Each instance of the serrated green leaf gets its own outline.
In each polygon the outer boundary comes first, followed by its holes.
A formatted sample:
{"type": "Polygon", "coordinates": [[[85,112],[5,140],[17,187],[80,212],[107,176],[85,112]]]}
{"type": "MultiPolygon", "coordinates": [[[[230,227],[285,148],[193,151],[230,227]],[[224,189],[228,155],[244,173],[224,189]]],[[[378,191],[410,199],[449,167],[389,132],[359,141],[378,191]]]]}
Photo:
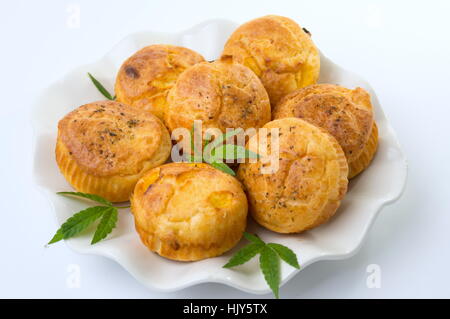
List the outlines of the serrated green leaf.
{"type": "Polygon", "coordinates": [[[72,196],[85,198],[100,203],[110,206],[114,205],[109,201],[100,196],[92,194],[83,193],[81,192],[57,192],[57,194],[67,196],[72,196]]]}
{"type": "Polygon", "coordinates": [[[115,228],[118,218],[118,212],[117,208],[113,207],[111,207],[104,211],[102,218],[99,223],[95,232],[93,238],[91,242],[91,245],[96,243],[103,239],[115,228]]]}
{"type": "Polygon", "coordinates": [[[280,259],[277,253],[271,248],[266,245],[262,250],[260,254],[260,258],[259,261],[262,272],[267,283],[278,300],[279,296],[280,272],[280,259]]]}
{"type": "Polygon", "coordinates": [[[268,243],[267,245],[271,248],[277,253],[279,257],[287,263],[295,268],[299,269],[300,267],[299,263],[298,262],[296,254],[290,249],[287,247],[283,245],[275,243],[268,243]]]}
{"type": "Polygon", "coordinates": [[[88,75],[94,85],[102,95],[106,98],[110,100],[114,100],[115,99],[115,95],[114,97],[110,94],[108,90],[106,90],[104,86],[90,73],[88,71],[88,75]]]}
{"type": "Polygon", "coordinates": [[[215,168],[233,176],[237,175],[236,174],[227,164],[223,163],[215,162],[208,163],[215,168]]]}
{"type": "Polygon", "coordinates": [[[63,239],[64,238],[63,234],[61,230],[61,227],[56,233],[52,239],[48,242],[48,244],[52,244],[57,242],[63,239]]]}
{"type": "Polygon", "coordinates": [[[280,258],[295,268],[300,268],[297,258],[294,252],[287,247],[280,244],[272,243],[265,244],[258,236],[245,232],[244,233],[244,237],[251,242],[251,243],[238,251],[223,267],[228,268],[243,264],[251,259],[259,253],[260,254],[259,261],[260,268],[267,283],[276,298],[279,298],[279,288],[281,276],[280,258]]]}
{"type": "Polygon", "coordinates": [[[264,244],[256,243],[252,243],[242,248],[234,254],[228,262],[228,263],[223,266],[225,268],[229,268],[246,263],[248,261],[258,254],[264,247],[264,244]]]}
{"type": "Polygon", "coordinates": [[[230,144],[224,144],[226,145],[221,145],[217,147],[213,150],[213,157],[227,160],[250,159],[256,159],[260,158],[258,154],[251,151],[242,146],[238,145],[230,144]]]}
{"type": "Polygon", "coordinates": [[[100,217],[101,217],[106,210],[111,209],[111,207],[107,206],[93,206],[95,207],[90,207],[75,214],[66,221],[60,228],[63,235],[63,239],[67,239],[79,233],[85,229],[100,217]]]}
{"type": "Polygon", "coordinates": [[[258,237],[258,236],[245,232],[243,233],[245,234],[243,234],[246,239],[254,243],[260,244],[264,244],[265,246],[265,242],[258,237]]]}

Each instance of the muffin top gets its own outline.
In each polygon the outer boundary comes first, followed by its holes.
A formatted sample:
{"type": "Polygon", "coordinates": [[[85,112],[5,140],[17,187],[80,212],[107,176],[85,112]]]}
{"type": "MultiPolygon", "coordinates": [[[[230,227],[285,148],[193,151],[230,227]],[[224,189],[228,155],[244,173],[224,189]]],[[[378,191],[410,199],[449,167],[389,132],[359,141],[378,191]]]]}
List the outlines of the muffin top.
{"type": "Polygon", "coordinates": [[[118,101],[149,111],[163,120],[166,104],[166,100],[167,92],[174,84],[180,73],[189,67],[205,60],[202,56],[194,51],[187,48],[177,46],[157,44],[145,47],[134,54],[125,61],[118,72],[116,80],[115,89],[118,101]]]}
{"type": "Polygon", "coordinates": [[[78,165],[91,174],[99,176],[108,176],[117,174],[128,175],[139,173],[144,167],[147,161],[152,161],[161,157],[167,158],[170,152],[170,138],[167,130],[159,119],[150,113],[113,101],[99,101],[81,106],[68,114],[58,122],[58,140],[62,142],[78,165]],[[168,145],[163,150],[160,145],[168,145]]]}
{"type": "Polygon", "coordinates": [[[232,57],[233,61],[250,67],[261,80],[267,90],[272,104],[276,103],[285,95],[297,89],[317,82],[320,69],[320,58],[318,50],[312,41],[309,33],[292,20],[281,16],[270,15],[252,20],[240,26],[230,37],[226,43],[222,55],[232,57]]]}
{"type": "Polygon", "coordinates": [[[251,213],[260,224],[272,230],[283,233],[299,232],[312,227],[328,219],[335,211],[346,192],[348,168],[344,153],[335,138],[322,129],[298,118],[285,118],[269,122],[263,127],[270,131],[261,131],[250,139],[248,143],[249,149],[264,156],[256,163],[249,163],[241,164],[238,171],[238,179],[242,181],[247,191],[251,213]],[[278,156],[273,160],[278,160],[278,166],[264,173],[262,169],[272,164],[263,160],[268,156],[278,156]],[[279,130],[278,136],[274,140],[272,128],[279,130]],[[267,153],[259,148],[267,143],[267,153]],[[253,143],[256,138],[259,143],[253,143]],[[267,142],[264,142],[263,134],[267,142]],[[278,139],[278,145],[274,142],[278,139]]]}
{"type": "MultiPolygon", "coordinates": [[[[133,200],[139,202],[146,213],[146,218],[150,217],[161,219],[175,227],[182,226],[179,222],[186,222],[199,223],[201,216],[222,219],[235,210],[247,205],[240,183],[233,177],[214,168],[207,164],[201,163],[169,163],[153,169],[146,174],[138,183],[133,194],[133,200]]],[[[206,227],[203,231],[209,231],[206,227]]]]}
{"type": "Polygon", "coordinates": [[[317,84],[296,91],[283,98],[273,109],[273,118],[276,119],[287,117],[298,117],[325,129],[337,139],[343,149],[348,161],[351,162],[358,158],[365,146],[371,133],[374,121],[373,113],[369,95],[365,90],[358,88],[352,90],[340,86],[329,84],[317,84]]]}
{"type": "Polygon", "coordinates": [[[234,246],[241,237],[246,225],[247,207],[247,200],[240,183],[232,176],[213,168],[209,165],[201,163],[169,163],[151,170],[138,181],[131,199],[133,213],[135,218],[136,228],[145,244],[154,251],[165,257],[178,260],[196,260],[211,257],[220,254],[234,246]]]}
{"type": "Polygon", "coordinates": [[[270,105],[267,93],[257,76],[248,68],[242,65],[232,63],[228,60],[219,60],[212,63],[205,62],[197,64],[181,74],[168,96],[168,106],[165,121],[170,131],[180,127],[191,128],[195,120],[201,120],[204,129],[211,128],[217,128],[224,132],[226,128],[259,128],[271,119],[270,105]]]}

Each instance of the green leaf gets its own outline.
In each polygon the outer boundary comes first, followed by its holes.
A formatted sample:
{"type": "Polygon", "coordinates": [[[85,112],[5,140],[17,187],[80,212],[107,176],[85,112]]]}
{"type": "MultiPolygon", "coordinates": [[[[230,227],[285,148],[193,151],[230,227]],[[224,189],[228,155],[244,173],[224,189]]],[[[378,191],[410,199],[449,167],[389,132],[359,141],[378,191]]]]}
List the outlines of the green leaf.
{"type": "Polygon", "coordinates": [[[90,73],[88,73],[89,78],[90,78],[94,85],[104,97],[110,100],[114,100],[115,99],[115,95],[114,98],[95,77],[90,73]]]}
{"type": "Polygon", "coordinates": [[[64,238],[63,234],[61,230],[61,227],[56,233],[52,239],[48,242],[48,244],[52,244],[57,242],[63,239],[64,238]]]}
{"type": "Polygon", "coordinates": [[[115,228],[118,218],[118,212],[117,208],[113,207],[111,207],[104,211],[102,218],[99,223],[95,232],[93,238],[91,242],[91,245],[96,243],[103,239],[115,228]]]}
{"type": "Polygon", "coordinates": [[[271,248],[265,245],[261,252],[259,261],[262,272],[266,281],[277,299],[279,298],[280,271],[280,259],[276,252],[271,248]]]}
{"type": "Polygon", "coordinates": [[[71,196],[80,197],[88,199],[110,206],[114,205],[109,201],[97,195],[84,193],[80,192],[58,192],[56,193],[60,195],[71,196]]]}
{"type": "Polygon", "coordinates": [[[213,140],[210,144],[211,144],[211,149],[213,149],[225,143],[223,142],[226,141],[233,136],[234,136],[243,132],[243,130],[242,128],[238,128],[238,129],[233,130],[226,133],[213,140]]]}
{"type": "Polygon", "coordinates": [[[99,218],[105,211],[110,209],[112,207],[104,206],[93,206],[95,207],[90,207],[75,214],[66,221],[60,228],[63,235],[63,239],[67,239],[79,233],[85,229],[91,224],[99,218]]]}
{"type": "Polygon", "coordinates": [[[279,298],[280,272],[280,258],[290,265],[296,268],[300,268],[297,258],[294,252],[287,247],[280,244],[273,243],[265,244],[258,236],[245,232],[243,233],[244,237],[252,243],[240,249],[223,267],[228,268],[243,264],[251,259],[259,253],[260,254],[259,263],[261,270],[267,283],[273,292],[276,298],[279,298]]]}
{"type": "Polygon", "coordinates": [[[215,158],[219,158],[229,160],[248,159],[252,158],[253,159],[258,159],[259,155],[258,154],[246,149],[245,147],[239,145],[229,144],[224,144],[226,145],[221,145],[217,147],[213,150],[213,157],[215,158]]]}
{"type": "Polygon", "coordinates": [[[190,140],[191,152],[194,152],[195,155],[195,145],[194,141],[195,129],[195,124],[193,124],[190,131],[190,140]]]}
{"type": "Polygon", "coordinates": [[[129,206],[113,206],[118,209],[122,209],[131,208],[131,205],[127,205],[129,206]]]}
{"type": "Polygon", "coordinates": [[[261,240],[258,236],[245,232],[243,233],[245,234],[243,234],[246,239],[254,243],[261,244],[265,244],[264,241],[261,240]]]}
{"type": "Polygon", "coordinates": [[[233,176],[237,175],[235,173],[227,164],[223,163],[215,162],[208,163],[215,168],[233,176]]]}
{"type": "Polygon", "coordinates": [[[191,155],[193,154],[189,154],[187,157],[187,162],[192,163],[201,163],[203,162],[201,158],[202,157],[191,155]]]}
{"type": "Polygon", "coordinates": [[[228,263],[223,266],[225,268],[229,268],[246,263],[248,261],[258,254],[264,247],[264,244],[256,243],[252,243],[242,248],[238,251],[232,257],[228,262],[228,263]]]}
{"type": "Polygon", "coordinates": [[[287,263],[295,268],[299,269],[300,267],[299,263],[298,262],[296,254],[290,249],[284,245],[273,243],[266,244],[271,248],[277,253],[279,257],[287,263]]]}
{"type": "Polygon", "coordinates": [[[204,139],[203,144],[203,151],[205,150],[206,146],[209,146],[207,145],[211,142],[211,138],[210,136],[206,136],[204,139]]]}
{"type": "Polygon", "coordinates": [[[262,156],[250,150],[244,148],[245,150],[244,154],[244,158],[242,159],[258,159],[262,156]]]}

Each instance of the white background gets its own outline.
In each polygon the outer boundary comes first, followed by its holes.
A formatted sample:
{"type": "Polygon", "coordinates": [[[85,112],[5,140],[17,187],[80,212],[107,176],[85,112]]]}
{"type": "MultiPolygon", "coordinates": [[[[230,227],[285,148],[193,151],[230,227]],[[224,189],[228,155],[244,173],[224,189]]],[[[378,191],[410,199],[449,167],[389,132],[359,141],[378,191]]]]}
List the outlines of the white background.
{"type": "Polygon", "coordinates": [[[450,297],[450,121],[450,80],[450,1],[288,1],[274,0],[240,1],[174,1],[2,1],[0,5],[0,85],[1,89],[0,124],[0,193],[3,197],[0,204],[0,297],[23,298],[247,298],[253,296],[219,284],[204,284],[173,293],[160,293],[144,288],[116,263],[101,257],[80,255],[72,252],[62,242],[49,248],[43,247],[57,227],[50,205],[35,187],[31,175],[33,164],[33,148],[30,110],[40,91],[78,65],[93,62],[111,49],[114,44],[130,33],[143,30],[180,31],[207,19],[224,18],[240,22],[271,13],[291,17],[310,30],[318,47],[336,63],[363,76],[373,86],[409,160],[409,179],[404,195],[398,202],[384,209],[375,223],[360,251],[352,258],[342,261],[319,262],[305,269],[280,290],[283,298],[384,298],[450,297]],[[367,268],[371,263],[381,266],[381,289],[370,289],[366,286],[367,268]],[[68,267],[72,264],[79,265],[81,272],[81,287],[76,289],[67,287],[68,267]],[[80,8],[80,28],[69,28],[70,5],[80,8]]]}

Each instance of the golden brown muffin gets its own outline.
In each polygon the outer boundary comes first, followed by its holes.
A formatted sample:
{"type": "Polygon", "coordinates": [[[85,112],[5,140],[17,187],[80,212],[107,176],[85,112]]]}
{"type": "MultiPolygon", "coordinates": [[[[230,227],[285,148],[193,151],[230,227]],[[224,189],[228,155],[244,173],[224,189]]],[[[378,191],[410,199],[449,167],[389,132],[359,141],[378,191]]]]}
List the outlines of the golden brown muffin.
{"type": "Polygon", "coordinates": [[[195,120],[201,120],[203,129],[217,128],[224,132],[226,128],[259,128],[271,119],[271,110],[267,93],[257,76],[248,68],[242,65],[234,64],[227,60],[219,60],[212,63],[205,62],[197,64],[180,75],[174,87],[169,91],[168,104],[165,121],[170,131],[180,127],[191,129],[195,120]]]}
{"type": "Polygon", "coordinates": [[[162,164],[167,160],[171,149],[171,140],[167,130],[159,119],[150,113],[113,101],[100,101],[81,106],[68,114],[63,119],[59,121],[56,148],[56,160],[60,170],[67,180],[77,191],[99,195],[113,202],[127,201],[138,179],[146,172],[152,168],[162,164]]]}
{"type": "Polygon", "coordinates": [[[370,162],[377,148],[377,130],[374,126],[374,117],[369,95],[363,88],[349,89],[337,85],[327,84],[315,84],[293,92],[282,99],[273,109],[273,118],[276,119],[287,117],[296,117],[301,118],[325,129],[336,138],[342,147],[349,163],[349,178],[354,177],[366,167],[370,162]]]}
{"type": "Polygon", "coordinates": [[[374,122],[370,137],[363,150],[359,157],[350,163],[349,164],[349,179],[353,178],[356,176],[368,167],[373,159],[378,147],[378,128],[375,121],[374,122]]]}
{"type": "Polygon", "coordinates": [[[131,199],[132,209],[135,219],[135,226],[143,243],[151,250],[166,258],[182,261],[193,261],[221,255],[236,245],[239,241],[245,229],[248,205],[246,197],[239,182],[232,176],[215,169],[206,164],[198,163],[170,163],[151,170],[138,181],[131,199]]]}
{"type": "MultiPolygon", "coordinates": [[[[248,196],[250,213],[259,224],[273,231],[281,233],[297,233],[317,226],[327,221],[336,211],[347,190],[347,181],[348,167],[344,152],[334,137],[322,129],[298,118],[285,118],[269,122],[263,127],[268,129],[279,128],[279,149],[279,167],[270,173],[265,173],[261,170],[265,167],[264,157],[256,163],[247,163],[239,165],[238,178],[244,185],[248,196]]],[[[253,136],[247,145],[249,149],[264,155],[276,155],[276,144],[272,140],[274,133],[260,131],[257,135],[253,136]],[[263,142],[263,133],[267,138],[268,152],[264,152],[260,149],[263,142]],[[259,141],[253,144],[255,138],[259,141]]]]}
{"type": "Polygon", "coordinates": [[[272,105],[276,104],[283,96],[297,89],[316,83],[318,79],[320,70],[320,55],[310,36],[309,32],[305,32],[297,23],[285,17],[269,15],[248,22],[240,26],[231,36],[225,45],[222,57],[232,57],[233,61],[250,67],[261,80],[269,95],[272,105]]]}
{"type": "Polygon", "coordinates": [[[204,61],[204,58],[199,54],[189,49],[182,47],[170,45],[163,45],[159,44],[145,47],[134,54],[125,61],[121,67],[116,78],[115,91],[117,97],[117,101],[149,111],[163,120],[167,103],[166,99],[168,91],[174,84],[179,75],[186,69],[195,64],[204,61]]]}

